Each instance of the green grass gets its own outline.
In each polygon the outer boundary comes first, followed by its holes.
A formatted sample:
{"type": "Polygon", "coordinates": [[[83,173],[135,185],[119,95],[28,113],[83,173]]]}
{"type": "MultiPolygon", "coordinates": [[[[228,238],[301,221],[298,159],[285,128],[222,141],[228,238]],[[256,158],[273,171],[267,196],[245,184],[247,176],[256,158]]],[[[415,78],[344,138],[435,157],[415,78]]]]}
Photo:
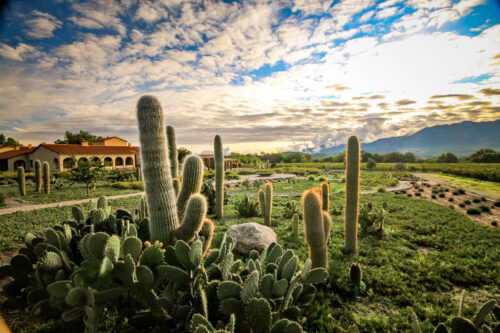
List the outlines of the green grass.
{"type": "MultiPolygon", "coordinates": [[[[86,186],[83,184],[74,184],[70,187],[67,181],[61,189],[56,189],[52,185],[50,194],[40,193],[34,192],[35,188],[35,184],[27,184],[27,195],[23,197],[19,195],[19,190],[17,185],[1,186],[0,190],[6,193],[7,197],[14,198],[33,203],[40,204],[85,199],[87,198],[86,186]]],[[[118,188],[112,187],[109,182],[99,182],[94,190],[90,189],[90,199],[102,195],[108,196],[140,192],[140,190],[131,188],[129,189],[118,188]]]]}
{"type": "MultiPolygon", "coordinates": [[[[500,246],[500,229],[485,226],[474,222],[463,214],[431,202],[394,195],[390,193],[377,193],[360,196],[361,203],[372,202],[376,208],[387,202],[389,212],[385,225],[385,234],[382,239],[371,236],[360,236],[359,256],[343,254],[343,216],[332,216],[332,238],[329,245],[329,282],[321,287],[313,303],[304,309],[304,328],[310,332],[333,332],[337,326],[349,331],[372,332],[406,332],[410,330],[410,309],[415,309],[424,332],[432,331],[431,327],[457,314],[456,299],[462,289],[466,290],[465,316],[470,318],[478,308],[477,304],[492,298],[500,300],[500,246]],[[348,280],[348,268],[353,262],[358,262],[363,270],[363,280],[366,285],[366,293],[355,298],[348,280]]],[[[70,217],[70,207],[45,209],[37,212],[22,212],[0,216],[0,247],[4,250],[18,247],[26,231],[39,231],[70,217]]],[[[286,198],[274,196],[272,223],[280,244],[291,249],[299,256],[301,264],[307,259],[308,249],[303,237],[303,227],[300,223],[300,236],[297,240],[292,237],[290,220],[281,217],[288,199],[300,203],[300,195],[286,198]]],[[[249,218],[238,218],[235,203],[241,196],[230,195],[224,219],[218,221],[212,216],[217,227],[211,247],[218,247],[224,233],[230,225],[248,222],[263,222],[261,217],[249,218]]],[[[139,197],[111,201],[113,209],[120,208],[133,209],[139,205],[139,197]]],[[[344,206],[343,194],[331,194],[332,206],[344,206]]],[[[299,193],[305,185],[299,183],[288,190],[299,193]]],[[[34,331],[33,327],[28,327],[26,331],[34,331]]],[[[320,182],[312,182],[316,187],[320,182]]]]}
{"type": "Polygon", "coordinates": [[[436,179],[454,186],[461,187],[477,192],[486,194],[497,197],[500,197],[500,183],[496,182],[485,181],[469,178],[451,175],[439,174],[430,174],[430,176],[436,179]]]}

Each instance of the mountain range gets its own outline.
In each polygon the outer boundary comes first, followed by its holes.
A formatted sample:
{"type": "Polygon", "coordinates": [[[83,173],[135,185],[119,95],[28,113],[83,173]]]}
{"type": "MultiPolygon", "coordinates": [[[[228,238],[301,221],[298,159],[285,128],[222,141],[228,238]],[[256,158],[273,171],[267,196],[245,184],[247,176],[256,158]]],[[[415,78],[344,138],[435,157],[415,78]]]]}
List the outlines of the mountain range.
{"type": "MultiPolygon", "coordinates": [[[[500,150],[500,118],[499,120],[487,122],[476,122],[468,121],[447,125],[439,125],[425,128],[413,134],[403,136],[384,138],[372,142],[366,143],[361,142],[361,149],[368,152],[382,154],[395,151],[404,153],[407,152],[412,152],[417,156],[423,158],[437,156],[443,153],[450,152],[460,157],[469,155],[475,151],[482,148],[488,148],[500,150]]],[[[320,150],[310,149],[305,150],[304,153],[309,153],[316,157],[331,155],[336,155],[345,151],[345,144],[324,148],[320,150]]]]}

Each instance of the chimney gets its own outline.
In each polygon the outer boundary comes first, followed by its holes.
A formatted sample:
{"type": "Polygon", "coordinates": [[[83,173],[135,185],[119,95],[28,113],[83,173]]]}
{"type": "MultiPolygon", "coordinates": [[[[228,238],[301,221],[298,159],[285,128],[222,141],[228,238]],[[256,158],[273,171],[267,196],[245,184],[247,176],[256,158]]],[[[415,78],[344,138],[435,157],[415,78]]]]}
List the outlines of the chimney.
{"type": "Polygon", "coordinates": [[[81,146],[88,146],[89,145],[87,141],[82,141],[81,144],[81,146]]]}
{"type": "Polygon", "coordinates": [[[15,150],[20,150],[20,146],[15,146],[15,150]]]}
{"type": "Polygon", "coordinates": [[[33,148],[32,144],[28,144],[28,149],[32,149],[33,148]]]}
{"type": "Polygon", "coordinates": [[[132,143],[128,143],[128,147],[131,147],[132,145],[132,143]]]}

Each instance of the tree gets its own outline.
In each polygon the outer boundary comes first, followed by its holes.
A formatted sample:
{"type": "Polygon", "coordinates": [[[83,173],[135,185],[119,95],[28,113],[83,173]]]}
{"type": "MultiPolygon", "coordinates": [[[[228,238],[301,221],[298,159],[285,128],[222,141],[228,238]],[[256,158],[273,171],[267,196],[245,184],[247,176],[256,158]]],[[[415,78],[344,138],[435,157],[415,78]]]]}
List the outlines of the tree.
{"type": "Polygon", "coordinates": [[[371,153],[364,151],[361,152],[361,157],[362,161],[360,162],[368,162],[369,159],[374,157],[373,156],[371,153]]]}
{"type": "Polygon", "coordinates": [[[453,154],[449,152],[448,153],[444,153],[437,157],[436,162],[439,163],[456,163],[458,162],[458,158],[453,154]]]}
{"type": "Polygon", "coordinates": [[[71,169],[70,169],[68,178],[72,182],[70,185],[77,183],[85,183],[87,192],[87,197],[89,197],[89,193],[90,185],[95,183],[99,180],[103,178],[104,172],[103,165],[99,159],[91,158],[86,161],[81,161],[77,163],[75,157],[72,157],[73,161],[73,165],[77,166],[71,169]]]}
{"type": "Polygon", "coordinates": [[[306,159],[304,155],[300,153],[296,152],[294,153],[290,153],[286,158],[286,162],[289,163],[295,163],[306,162],[306,159]]]}
{"type": "Polygon", "coordinates": [[[415,153],[410,152],[406,152],[403,157],[402,162],[407,163],[414,163],[416,162],[416,158],[414,154],[415,153]]]}
{"type": "Polygon", "coordinates": [[[11,137],[6,138],[3,134],[0,133],[0,146],[8,145],[15,146],[20,146],[20,144],[18,141],[11,137]]]}
{"type": "Polygon", "coordinates": [[[398,152],[392,152],[384,154],[384,157],[383,162],[388,163],[395,163],[402,162],[403,160],[404,155],[402,153],[398,152]]]}
{"type": "Polygon", "coordinates": [[[62,140],[58,139],[54,142],[57,144],[80,144],[83,142],[87,142],[90,144],[92,144],[98,140],[103,139],[101,138],[103,137],[94,135],[86,131],[80,130],[80,132],[78,133],[73,133],[69,131],[65,131],[65,138],[62,140]]]}
{"type": "Polygon", "coordinates": [[[183,147],[181,147],[177,149],[178,155],[178,161],[180,165],[183,162],[184,158],[191,154],[191,151],[183,147]]]}
{"type": "Polygon", "coordinates": [[[367,162],[367,167],[370,171],[371,170],[375,168],[377,164],[375,160],[373,158],[369,158],[367,162]]]}
{"type": "Polygon", "coordinates": [[[500,152],[496,152],[495,150],[491,149],[480,149],[472,154],[468,157],[468,161],[472,162],[481,163],[500,163],[500,152]]]}

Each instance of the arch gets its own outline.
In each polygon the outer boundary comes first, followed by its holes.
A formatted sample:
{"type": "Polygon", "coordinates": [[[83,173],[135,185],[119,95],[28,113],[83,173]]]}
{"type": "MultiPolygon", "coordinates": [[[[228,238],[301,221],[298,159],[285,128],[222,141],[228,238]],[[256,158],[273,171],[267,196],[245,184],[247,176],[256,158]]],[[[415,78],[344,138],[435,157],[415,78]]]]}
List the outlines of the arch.
{"type": "Polygon", "coordinates": [[[134,165],[133,160],[133,158],[131,157],[127,157],[126,159],[126,163],[124,163],[128,166],[132,166],[134,165]]]}
{"type": "Polygon", "coordinates": [[[14,163],[14,169],[16,170],[20,167],[22,166],[25,170],[26,169],[26,165],[25,161],[21,160],[16,160],[14,163]]]}
{"type": "Polygon", "coordinates": [[[74,162],[72,158],[65,158],[63,161],[63,168],[65,169],[69,169],[74,167],[74,162]]]}
{"type": "Polygon", "coordinates": [[[90,159],[94,162],[101,162],[101,159],[98,157],[93,157],[90,159]]]}
{"type": "Polygon", "coordinates": [[[53,168],[55,169],[59,169],[59,162],[58,158],[54,158],[53,161],[53,168]]]}
{"type": "Polygon", "coordinates": [[[82,157],[78,159],[78,163],[85,162],[89,161],[88,160],[86,157],[82,157]]]}
{"type": "Polygon", "coordinates": [[[112,158],[110,157],[105,157],[104,160],[104,166],[112,166],[113,162],[112,158]]]}
{"type": "Polygon", "coordinates": [[[121,157],[117,157],[115,160],[115,166],[123,166],[123,159],[121,157]]]}

